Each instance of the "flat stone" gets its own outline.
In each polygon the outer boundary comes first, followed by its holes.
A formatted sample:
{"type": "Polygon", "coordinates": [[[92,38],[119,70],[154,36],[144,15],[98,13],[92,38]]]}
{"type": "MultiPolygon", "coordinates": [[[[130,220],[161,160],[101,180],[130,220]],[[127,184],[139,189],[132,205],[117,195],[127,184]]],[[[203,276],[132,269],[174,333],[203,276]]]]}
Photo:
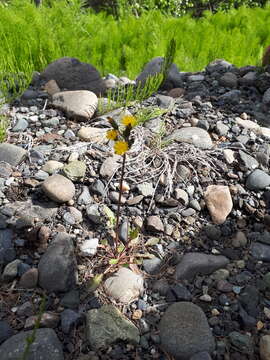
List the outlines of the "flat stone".
{"type": "Polygon", "coordinates": [[[50,244],[46,251],[42,256],[39,263],[38,267],[39,275],[39,284],[41,287],[49,292],[65,292],[71,290],[75,286],[76,282],[77,275],[76,266],[76,260],[74,252],[74,248],[71,239],[68,234],[64,233],[58,233],[55,238],[50,244]]]}
{"type": "Polygon", "coordinates": [[[227,217],[231,211],[233,207],[233,205],[229,187],[220,185],[209,185],[206,190],[204,194],[204,199],[207,207],[210,213],[212,219],[215,224],[221,224],[225,222],[227,217]]]}
{"type": "Polygon", "coordinates": [[[186,280],[191,280],[198,274],[208,275],[221,268],[223,268],[229,263],[229,259],[224,256],[220,255],[209,255],[201,253],[197,253],[193,252],[194,253],[186,253],[180,262],[177,266],[175,275],[177,280],[188,279],[186,280]]]}
{"type": "Polygon", "coordinates": [[[118,168],[119,168],[120,164],[118,163],[119,157],[117,156],[113,156],[105,159],[102,164],[99,172],[101,177],[106,178],[111,178],[115,173],[118,168]]]}
{"type": "Polygon", "coordinates": [[[159,216],[153,216],[155,215],[147,217],[146,222],[146,226],[148,231],[155,232],[164,232],[164,226],[159,216]]]}
{"type": "Polygon", "coordinates": [[[129,320],[123,316],[119,310],[112,305],[104,305],[98,309],[93,309],[87,312],[86,317],[86,337],[92,349],[97,350],[101,348],[107,349],[110,345],[120,340],[130,343],[134,344],[138,344],[140,340],[139,331],[135,325],[129,320]]]}
{"type": "Polygon", "coordinates": [[[254,132],[259,132],[260,130],[260,125],[250,120],[245,120],[239,117],[236,117],[236,124],[246,129],[256,131],[254,132]]]}
{"type": "Polygon", "coordinates": [[[253,170],[259,167],[259,164],[257,160],[253,157],[244,152],[245,151],[239,150],[239,154],[240,158],[244,164],[247,169],[252,170],[253,170]]]}
{"type": "Polygon", "coordinates": [[[200,307],[190,302],[177,302],[169,307],[165,312],[159,324],[161,347],[177,360],[190,360],[191,356],[192,356],[199,352],[205,351],[211,353],[215,348],[215,342],[205,315],[200,307]]]}
{"type": "Polygon", "coordinates": [[[18,287],[24,288],[31,289],[36,287],[38,282],[38,269],[36,268],[31,268],[22,275],[18,285],[18,287]]]}
{"type": "Polygon", "coordinates": [[[250,250],[252,257],[253,257],[257,260],[261,261],[270,262],[270,246],[257,242],[253,243],[252,242],[250,250]]]}
{"type": "Polygon", "coordinates": [[[60,162],[53,160],[49,160],[42,166],[42,170],[45,172],[46,172],[51,175],[57,172],[64,167],[64,164],[60,162]]]}
{"type": "Polygon", "coordinates": [[[15,145],[6,143],[2,143],[1,145],[0,143],[0,159],[1,163],[2,161],[7,163],[13,166],[17,166],[18,165],[23,161],[27,154],[27,151],[20,147],[15,145]]]}
{"type": "Polygon", "coordinates": [[[223,152],[225,160],[228,164],[232,164],[235,160],[234,153],[235,152],[230,149],[224,149],[223,152]]]}
{"type": "Polygon", "coordinates": [[[99,143],[103,143],[108,141],[106,138],[106,134],[108,130],[104,128],[98,128],[87,126],[89,127],[81,127],[77,134],[77,136],[81,139],[85,141],[94,142],[94,143],[98,142],[99,143]]]}
{"type": "Polygon", "coordinates": [[[96,95],[103,94],[106,89],[105,84],[96,68],[90,64],[82,62],[75,58],[67,57],[63,57],[50,63],[40,75],[40,77],[46,81],[53,79],[56,81],[58,86],[63,90],[65,89],[70,90],[88,90],[95,93],[96,95]]]}
{"type": "Polygon", "coordinates": [[[165,137],[164,141],[170,141],[183,142],[192,144],[197,147],[204,149],[209,149],[213,147],[213,144],[210,136],[206,130],[196,127],[189,127],[187,128],[182,128],[178,130],[176,130],[170,135],[166,137],[165,137]]]}
{"type": "Polygon", "coordinates": [[[127,268],[121,267],[120,269],[105,281],[104,286],[106,293],[117,301],[123,303],[127,304],[137,299],[143,290],[143,276],[136,274],[127,268]]]}
{"type": "Polygon", "coordinates": [[[22,132],[28,128],[29,124],[27,120],[23,118],[20,118],[12,129],[13,132],[22,132]]]}
{"type": "Polygon", "coordinates": [[[3,271],[2,276],[2,280],[5,282],[9,282],[13,280],[17,276],[18,272],[18,266],[21,262],[21,260],[16,259],[6,265],[3,271]]]}
{"type": "Polygon", "coordinates": [[[70,200],[74,197],[75,193],[75,188],[74,184],[70,180],[63,176],[58,174],[56,174],[49,177],[43,182],[42,187],[43,190],[46,195],[52,200],[58,203],[61,203],[66,202],[70,200]]]}
{"type": "Polygon", "coordinates": [[[248,177],[246,183],[246,187],[250,190],[258,191],[263,189],[270,185],[270,176],[265,172],[259,169],[255,169],[248,177]]]}
{"type": "Polygon", "coordinates": [[[270,335],[265,335],[261,336],[259,345],[260,355],[260,359],[263,360],[270,360],[270,335]]]}
{"type": "Polygon", "coordinates": [[[0,320],[0,345],[14,334],[14,332],[13,330],[6,321],[2,320],[0,320]]]}
{"type": "Polygon", "coordinates": [[[152,183],[145,182],[145,183],[138,184],[137,187],[137,188],[141,195],[145,196],[146,197],[155,195],[154,194],[155,190],[152,183]]]}
{"type": "Polygon", "coordinates": [[[85,90],[78,90],[76,91],[66,91],[54,94],[52,97],[52,105],[55,107],[60,109],[66,113],[68,117],[74,118],[79,121],[83,121],[91,119],[95,112],[97,108],[98,102],[97,96],[92,92],[85,90]]]}
{"type": "Polygon", "coordinates": [[[63,167],[62,171],[64,175],[65,176],[72,181],[76,181],[83,180],[85,176],[86,170],[86,164],[82,161],[75,160],[70,162],[63,167]]]}
{"type": "MultiPolygon", "coordinates": [[[[54,330],[47,328],[37,329],[35,336],[35,340],[32,344],[26,360],[64,360],[62,346],[54,330]]],[[[0,359],[11,360],[21,360],[22,355],[24,352],[25,347],[27,343],[27,338],[32,335],[32,330],[26,332],[22,331],[6,340],[0,347],[0,359]]]]}

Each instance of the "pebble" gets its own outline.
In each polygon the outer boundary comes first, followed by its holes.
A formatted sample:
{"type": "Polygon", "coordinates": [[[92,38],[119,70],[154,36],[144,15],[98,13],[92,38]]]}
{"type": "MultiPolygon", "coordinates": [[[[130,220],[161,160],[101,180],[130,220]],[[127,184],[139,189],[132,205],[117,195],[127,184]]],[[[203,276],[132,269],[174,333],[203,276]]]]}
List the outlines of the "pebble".
{"type": "Polygon", "coordinates": [[[67,202],[73,198],[75,194],[75,188],[74,184],[70,180],[63,176],[58,174],[49,177],[43,182],[42,187],[42,188],[44,192],[50,199],[59,203],[67,202]]]}

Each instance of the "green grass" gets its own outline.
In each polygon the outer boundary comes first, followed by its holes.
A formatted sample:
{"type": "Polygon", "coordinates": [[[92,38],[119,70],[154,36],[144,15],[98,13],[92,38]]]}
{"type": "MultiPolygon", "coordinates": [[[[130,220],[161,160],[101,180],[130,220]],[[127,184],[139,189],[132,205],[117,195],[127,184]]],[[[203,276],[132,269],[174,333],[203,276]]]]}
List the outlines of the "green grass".
{"type": "Polygon", "coordinates": [[[41,71],[48,63],[62,56],[76,57],[83,61],[93,64],[102,74],[113,73],[118,76],[126,75],[132,79],[140,72],[144,64],[155,56],[165,55],[166,47],[172,37],[176,38],[176,50],[175,63],[184,71],[199,71],[216,58],[224,58],[238,66],[258,64],[264,48],[270,43],[270,7],[263,8],[242,8],[225,13],[218,13],[214,15],[207,15],[202,18],[194,19],[187,15],[179,18],[168,17],[157,11],[151,11],[137,18],[129,14],[119,20],[104,14],[94,14],[89,9],[81,10],[79,0],[69,0],[70,6],[63,0],[55,1],[51,8],[44,6],[37,9],[29,0],[13,0],[10,6],[0,5],[0,73],[11,73],[23,71],[29,80],[33,70],[41,71]]]}

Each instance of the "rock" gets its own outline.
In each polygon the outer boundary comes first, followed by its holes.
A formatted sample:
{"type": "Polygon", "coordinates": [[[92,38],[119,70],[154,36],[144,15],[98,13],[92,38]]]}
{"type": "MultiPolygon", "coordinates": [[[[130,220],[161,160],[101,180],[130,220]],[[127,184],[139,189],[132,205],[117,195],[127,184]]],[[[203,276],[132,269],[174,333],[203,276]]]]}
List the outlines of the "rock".
{"type": "Polygon", "coordinates": [[[112,227],[114,223],[115,219],[114,213],[105,205],[96,203],[94,204],[88,205],[86,208],[86,212],[88,217],[93,223],[98,224],[103,224],[107,226],[108,227],[112,227]]]}
{"type": "Polygon", "coordinates": [[[140,340],[139,331],[135,325],[130,321],[123,316],[119,310],[112,305],[104,305],[98,309],[93,309],[87,312],[86,317],[86,333],[87,339],[92,349],[97,350],[101,348],[108,348],[112,344],[120,340],[130,343],[134,344],[138,344],[140,340]]]}
{"type": "Polygon", "coordinates": [[[81,315],[74,311],[70,309],[65,309],[61,314],[61,327],[62,331],[66,334],[69,334],[72,329],[81,321],[81,315]]]}
{"type": "Polygon", "coordinates": [[[61,90],[58,85],[56,81],[52,79],[53,80],[49,80],[44,86],[44,90],[51,96],[52,96],[56,93],[60,92],[61,90]]]}
{"type": "MultiPolygon", "coordinates": [[[[148,77],[151,76],[155,75],[161,72],[164,59],[163,57],[156,57],[146,64],[142,71],[138,76],[136,79],[136,84],[139,85],[139,84],[144,85],[148,77]]],[[[181,87],[183,83],[183,76],[179,71],[176,65],[172,64],[168,72],[168,74],[163,87],[165,89],[170,89],[174,88],[181,87]]]]}
{"type": "Polygon", "coordinates": [[[46,172],[51,175],[57,172],[61,169],[63,168],[64,164],[60,162],[53,160],[49,160],[43,165],[42,169],[45,173],[46,172]]]}
{"type": "Polygon", "coordinates": [[[88,239],[83,242],[80,246],[80,252],[85,256],[92,256],[96,254],[98,245],[99,245],[99,239],[95,238],[91,238],[93,239],[88,239]]]}
{"type": "Polygon", "coordinates": [[[236,88],[237,86],[238,81],[237,77],[234,73],[228,72],[226,72],[219,80],[220,85],[225,87],[232,88],[236,88]]]}
{"type": "Polygon", "coordinates": [[[207,319],[202,310],[198,306],[188,302],[179,302],[170,306],[165,312],[161,320],[159,325],[161,345],[162,348],[177,360],[190,360],[191,356],[192,356],[199,352],[205,351],[211,353],[215,347],[215,342],[208,324],[207,319]]]}
{"type": "Polygon", "coordinates": [[[14,332],[13,330],[6,321],[2,320],[0,320],[0,345],[14,334],[14,332]]]}
{"type": "Polygon", "coordinates": [[[77,277],[76,268],[76,259],[74,254],[74,250],[73,246],[72,241],[68,234],[64,233],[59,233],[55,238],[50,244],[48,248],[41,258],[38,266],[39,276],[39,284],[41,287],[49,292],[65,292],[71,290],[75,286],[77,277]]]}
{"type": "Polygon", "coordinates": [[[194,253],[186,253],[180,262],[177,266],[175,275],[177,280],[187,279],[188,280],[192,280],[197,274],[201,274],[205,275],[210,274],[218,269],[223,268],[229,263],[229,259],[224,256],[218,255],[209,255],[201,253],[197,253],[193,252],[194,253]]]}
{"type": "Polygon", "coordinates": [[[36,287],[38,282],[38,270],[35,268],[31,268],[23,274],[19,282],[18,287],[24,288],[31,289],[36,287]]]}
{"type": "Polygon", "coordinates": [[[137,187],[137,188],[141,195],[145,196],[146,197],[155,195],[154,194],[155,190],[152,183],[145,182],[145,183],[138,184],[137,187]]]}
{"type": "Polygon", "coordinates": [[[65,165],[62,170],[63,171],[63,175],[65,176],[72,181],[81,181],[84,179],[86,171],[86,164],[82,161],[74,160],[76,161],[72,161],[65,165]]]}
{"type": "Polygon", "coordinates": [[[107,142],[106,136],[107,130],[108,129],[103,128],[99,128],[91,127],[87,126],[89,127],[81,127],[77,134],[77,136],[81,139],[85,141],[94,142],[102,142],[100,143],[107,142]]]}
{"type": "Polygon", "coordinates": [[[263,189],[270,185],[270,176],[265,172],[259,169],[255,169],[248,177],[246,183],[246,187],[250,190],[258,191],[263,189]]]}
{"type": "Polygon", "coordinates": [[[248,169],[253,170],[258,167],[259,167],[259,164],[257,160],[253,157],[245,153],[244,151],[240,150],[239,149],[239,154],[240,158],[244,164],[244,166],[248,169]]]}
{"type": "Polygon", "coordinates": [[[6,143],[2,143],[1,145],[0,143],[0,162],[5,162],[13,166],[17,166],[18,165],[23,161],[27,154],[27,151],[20,147],[15,145],[6,143]]]}
{"type": "MultiPolygon", "coordinates": [[[[38,329],[36,330],[35,340],[31,346],[26,360],[64,360],[64,357],[61,343],[60,343],[54,330],[46,328],[38,329]]],[[[17,334],[11,337],[3,343],[0,347],[0,358],[7,360],[20,360],[24,351],[25,347],[27,343],[27,338],[32,335],[32,331],[22,331],[17,334]]]]}
{"type": "Polygon", "coordinates": [[[189,197],[187,193],[187,192],[182,189],[180,189],[176,188],[174,192],[174,195],[177,201],[178,199],[183,205],[187,206],[189,202],[189,197]]]}
{"type": "Polygon", "coordinates": [[[164,226],[159,216],[148,216],[146,220],[146,226],[148,231],[155,232],[164,232],[164,226]]]}
{"type": "Polygon", "coordinates": [[[239,117],[236,117],[236,124],[246,129],[256,131],[254,132],[259,132],[260,130],[260,125],[250,120],[245,120],[239,117]]]}
{"type": "Polygon", "coordinates": [[[6,265],[2,274],[2,280],[5,282],[9,282],[13,280],[17,276],[18,272],[18,266],[21,262],[21,260],[16,259],[6,265]]]}
{"type": "Polygon", "coordinates": [[[253,352],[253,344],[252,337],[248,335],[239,333],[239,332],[234,331],[229,334],[229,338],[232,345],[238,350],[242,353],[247,354],[252,354],[253,352]]]}
{"type": "Polygon", "coordinates": [[[92,192],[100,196],[104,197],[106,194],[106,189],[104,183],[99,179],[95,180],[91,185],[90,188],[91,192],[92,192]]]}
{"type": "Polygon", "coordinates": [[[225,60],[223,59],[216,59],[207,65],[206,70],[209,74],[216,72],[224,72],[232,69],[233,67],[233,65],[225,60]]]}
{"type": "Polygon", "coordinates": [[[200,352],[192,356],[189,360],[210,360],[212,359],[210,354],[208,352],[202,351],[204,352],[200,352]]]}
{"type": "Polygon", "coordinates": [[[157,274],[161,266],[162,262],[161,258],[155,257],[154,258],[148,259],[143,260],[143,267],[144,271],[148,273],[149,274],[157,274]]]}
{"type": "Polygon", "coordinates": [[[101,177],[106,178],[111,178],[115,173],[119,167],[120,166],[118,162],[119,158],[118,156],[113,156],[111,157],[107,157],[103,162],[100,168],[100,170],[99,172],[101,177]]]}
{"type": "Polygon", "coordinates": [[[164,95],[158,94],[157,97],[157,104],[160,108],[169,110],[169,111],[173,109],[174,103],[174,101],[172,97],[164,95]]]}
{"type": "Polygon", "coordinates": [[[206,190],[204,195],[204,199],[213,221],[216,224],[221,224],[225,222],[227,217],[231,211],[233,207],[232,199],[230,193],[228,186],[216,185],[209,185],[206,190]]]}
{"type": "Polygon", "coordinates": [[[168,96],[171,96],[173,98],[178,98],[184,95],[185,93],[185,89],[181,88],[175,88],[171,89],[168,93],[168,96]]]}
{"type": "Polygon", "coordinates": [[[26,119],[22,118],[21,118],[16,122],[15,126],[12,129],[13,132],[22,132],[27,129],[27,128],[29,125],[28,121],[26,119]]]}
{"type": "Polygon", "coordinates": [[[186,128],[182,128],[178,130],[176,130],[170,135],[166,137],[165,137],[164,141],[170,141],[183,142],[192,144],[197,147],[204,149],[209,149],[213,147],[213,144],[211,139],[207,131],[203,129],[196,127],[190,127],[186,128]]]}
{"type": "Polygon", "coordinates": [[[265,335],[261,336],[259,345],[260,353],[260,359],[263,360],[270,360],[270,335],[265,335]]]}
{"type": "Polygon", "coordinates": [[[91,119],[95,112],[97,108],[98,102],[97,96],[92,92],[85,90],[78,90],[76,91],[66,91],[54,94],[52,97],[52,105],[57,108],[61,109],[62,111],[66,112],[67,116],[80,121],[85,121],[91,119]]]}
{"type": "Polygon", "coordinates": [[[166,296],[166,301],[169,302],[174,301],[172,302],[179,301],[191,301],[192,297],[192,295],[186,287],[181,284],[176,284],[167,291],[166,296]]]}
{"type": "Polygon", "coordinates": [[[219,100],[221,104],[225,104],[236,105],[239,103],[240,99],[241,91],[239,90],[231,90],[220,96],[219,95],[219,100]]]}
{"type": "Polygon", "coordinates": [[[60,305],[66,308],[68,308],[75,309],[79,307],[80,301],[80,295],[78,290],[74,289],[66,293],[63,297],[60,302],[60,305]]]}
{"type": "Polygon", "coordinates": [[[0,266],[5,265],[12,261],[16,258],[16,254],[13,243],[13,232],[10,228],[5,230],[0,230],[0,266]]]}
{"type": "Polygon", "coordinates": [[[88,90],[94,92],[96,95],[103,94],[106,88],[104,82],[101,78],[99,72],[95,68],[95,67],[89,64],[81,62],[75,58],[63,57],[49,64],[45,69],[40,75],[41,79],[48,81],[52,79],[56,81],[58,85],[61,89],[74,90],[88,90]]]}
{"type": "Polygon", "coordinates": [[[262,102],[267,105],[269,106],[270,104],[270,88],[268,88],[265,92],[263,96],[262,102]]]}
{"type": "Polygon", "coordinates": [[[43,182],[42,187],[43,190],[46,195],[52,200],[58,203],[61,203],[66,202],[70,200],[74,197],[75,193],[75,188],[74,184],[70,180],[63,176],[58,174],[56,174],[49,177],[43,182]]]}
{"type": "Polygon", "coordinates": [[[93,199],[90,194],[87,186],[83,186],[82,192],[81,193],[79,197],[78,198],[77,203],[80,205],[87,205],[91,203],[93,203],[93,199]]]}
{"type": "MultiPolygon", "coordinates": [[[[41,317],[40,322],[40,327],[51,328],[56,328],[59,322],[59,315],[51,312],[44,312],[41,317]]],[[[24,328],[25,330],[29,330],[34,329],[36,323],[38,319],[38,316],[31,316],[26,319],[26,320],[24,328]]]]}
{"type": "Polygon", "coordinates": [[[216,129],[215,129],[217,134],[220,136],[226,136],[229,130],[229,127],[221,121],[218,121],[216,124],[216,129]]]}
{"type": "Polygon", "coordinates": [[[257,260],[261,261],[270,262],[270,246],[261,243],[255,242],[256,243],[252,243],[251,246],[250,251],[252,256],[257,260]]]}
{"type": "Polygon", "coordinates": [[[141,275],[136,274],[127,268],[121,267],[119,270],[106,280],[104,284],[104,288],[106,292],[109,296],[113,297],[115,301],[127,304],[133,301],[138,298],[140,294],[143,290],[143,279],[141,275]]]}

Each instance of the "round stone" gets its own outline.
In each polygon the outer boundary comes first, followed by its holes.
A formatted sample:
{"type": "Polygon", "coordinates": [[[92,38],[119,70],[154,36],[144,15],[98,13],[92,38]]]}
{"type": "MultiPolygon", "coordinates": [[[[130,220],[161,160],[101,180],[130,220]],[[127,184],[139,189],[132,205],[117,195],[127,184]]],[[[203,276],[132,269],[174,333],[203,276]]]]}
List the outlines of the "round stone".
{"type": "Polygon", "coordinates": [[[56,174],[49,177],[43,182],[42,187],[42,188],[44,192],[50,199],[59,203],[63,203],[68,201],[72,199],[75,194],[75,187],[72,181],[61,175],[56,174]]]}

